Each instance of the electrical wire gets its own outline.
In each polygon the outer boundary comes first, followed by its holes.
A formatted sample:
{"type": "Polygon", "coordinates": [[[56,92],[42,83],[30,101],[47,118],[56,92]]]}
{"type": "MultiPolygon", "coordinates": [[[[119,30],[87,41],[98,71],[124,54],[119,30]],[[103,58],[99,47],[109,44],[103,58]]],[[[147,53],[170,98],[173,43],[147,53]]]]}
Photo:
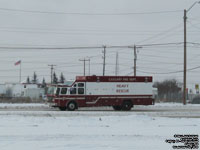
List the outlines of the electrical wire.
{"type": "Polygon", "coordinates": [[[145,42],[156,38],[163,35],[168,34],[173,31],[179,29],[182,24],[182,23],[179,24],[173,27],[162,32],[150,37],[143,40],[141,40],[135,43],[137,43],[137,44],[145,42]]]}
{"type": "MultiPolygon", "coordinates": [[[[156,74],[168,74],[181,73],[184,71],[182,70],[170,72],[164,72],[160,73],[156,72],[148,72],[140,70],[136,70],[143,73],[156,74]]],[[[187,69],[187,71],[196,70],[194,69],[199,69],[200,67],[200,66],[196,66],[198,67],[192,67],[194,68],[187,69]]]]}
{"type": "Polygon", "coordinates": [[[30,13],[47,14],[65,15],[76,15],[93,16],[118,16],[135,15],[145,15],[158,14],[162,14],[173,13],[182,12],[182,10],[174,10],[164,11],[160,11],[144,12],[134,12],[112,13],[89,13],[73,12],[64,12],[48,11],[44,11],[30,10],[18,9],[6,8],[2,8],[1,6],[0,10],[5,11],[17,12],[30,13]]]}
{"type": "Polygon", "coordinates": [[[66,32],[68,31],[61,32],[63,31],[58,32],[52,31],[39,31],[23,30],[16,30],[10,29],[12,30],[8,29],[6,30],[4,29],[0,29],[1,32],[7,32],[22,33],[39,34],[50,34],[65,35],[69,36],[70,35],[82,35],[86,36],[84,35],[91,36],[106,36],[110,35],[121,36],[131,36],[135,35],[139,36],[150,35],[155,35],[155,32],[154,34],[150,33],[142,33],[126,32],[122,33],[124,32],[92,32],[84,31],[80,32],[76,31],[70,31],[66,32]]]}
{"type": "MultiPolygon", "coordinates": [[[[25,49],[29,50],[27,49],[42,50],[65,50],[69,49],[67,50],[80,49],[101,49],[105,47],[103,46],[87,46],[83,47],[85,46],[75,47],[20,47],[14,46],[16,47],[12,46],[0,46],[0,49],[19,49],[23,50],[25,49]]],[[[157,46],[170,45],[179,45],[184,43],[182,42],[175,42],[173,43],[156,43],[148,44],[138,45],[136,46],[147,47],[157,46]]],[[[114,46],[110,45],[106,45],[106,48],[134,48],[134,45],[112,45],[114,46]]]]}

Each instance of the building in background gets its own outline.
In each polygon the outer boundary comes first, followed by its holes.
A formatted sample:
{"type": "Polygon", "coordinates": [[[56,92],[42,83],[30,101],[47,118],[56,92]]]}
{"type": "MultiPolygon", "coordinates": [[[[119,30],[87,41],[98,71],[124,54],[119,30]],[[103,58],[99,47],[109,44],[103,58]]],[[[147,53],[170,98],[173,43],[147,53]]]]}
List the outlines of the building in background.
{"type": "Polygon", "coordinates": [[[32,99],[37,99],[42,98],[45,92],[44,88],[41,87],[40,84],[35,84],[19,83],[4,83],[6,84],[1,84],[0,87],[0,94],[5,97],[9,98],[18,97],[28,97],[32,99]]]}

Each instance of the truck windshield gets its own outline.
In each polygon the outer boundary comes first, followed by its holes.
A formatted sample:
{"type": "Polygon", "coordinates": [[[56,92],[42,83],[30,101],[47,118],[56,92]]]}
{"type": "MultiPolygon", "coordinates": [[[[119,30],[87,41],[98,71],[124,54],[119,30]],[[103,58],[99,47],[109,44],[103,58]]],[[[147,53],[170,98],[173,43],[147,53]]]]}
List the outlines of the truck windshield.
{"type": "Polygon", "coordinates": [[[68,86],[70,86],[75,82],[73,81],[66,81],[64,84],[68,86]]]}
{"type": "Polygon", "coordinates": [[[53,95],[55,90],[55,87],[48,87],[47,94],[49,95],[53,95]]]}

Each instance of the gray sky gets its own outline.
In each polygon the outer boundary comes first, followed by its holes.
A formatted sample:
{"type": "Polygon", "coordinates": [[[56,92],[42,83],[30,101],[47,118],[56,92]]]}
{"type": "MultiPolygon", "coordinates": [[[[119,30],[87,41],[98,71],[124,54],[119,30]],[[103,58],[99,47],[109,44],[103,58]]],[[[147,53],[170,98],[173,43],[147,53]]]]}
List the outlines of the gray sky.
{"type": "MultiPolygon", "coordinates": [[[[183,42],[183,10],[188,8],[196,1],[190,0],[167,0],[169,1],[158,0],[66,0],[0,0],[0,15],[1,19],[0,30],[0,47],[8,46],[9,47],[60,47],[83,46],[120,45],[148,44],[159,43],[183,42]],[[66,12],[64,13],[37,13],[35,12],[66,12]],[[151,12],[174,11],[176,12],[154,13],[151,12]],[[148,14],[133,14],[136,13],[147,13],[148,14]],[[34,12],[26,12],[28,11],[36,11],[34,12]]],[[[15,61],[22,60],[22,80],[26,80],[27,76],[32,77],[34,70],[42,81],[43,76],[48,82],[50,79],[50,69],[47,64],[55,64],[58,76],[62,71],[67,79],[71,79],[78,75],[83,75],[83,63],[79,61],[80,58],[91,57],[91,74],[102,75],[102,49],[61,50],[17,49],[18,50],[0,48],[0,82],[17,82],[19,79],[19,66],[14,66],[15,61]]],[[[144,47],[138,51],[138,62],[137,60],[138,70],[137,75],[153,75],[154,81],[175,78],[182,82],[183,73],[170,73],[183,70],[183,44],[177,45],[154,46],[144,47]],[[169,73],[167,74],[158,74],[160,73],[169,73]]],[[[134,53],[132,49],[117,48],[115,49],[107,49],[106,62],[106,75],[114,75],[115,71],[115,57],[117,50],[119,53],[119,75],[131,75],[133,64],[134,53]]],[[[188,21],[187,26],[188,32],[188,42],[193,42],[200,43],[200,3],[192,8],[188,14],[188,21]]],[[[200,46],[190,44],[188,47],[188,68],[199,67],[200,46]]],[[[188,72],[188,87],[194,87],[194,83],[200,83],[199,75],[200,69],[196,69],[188,72]]],[[[88,74],[88,64],[86,70],[88,74]]]]}

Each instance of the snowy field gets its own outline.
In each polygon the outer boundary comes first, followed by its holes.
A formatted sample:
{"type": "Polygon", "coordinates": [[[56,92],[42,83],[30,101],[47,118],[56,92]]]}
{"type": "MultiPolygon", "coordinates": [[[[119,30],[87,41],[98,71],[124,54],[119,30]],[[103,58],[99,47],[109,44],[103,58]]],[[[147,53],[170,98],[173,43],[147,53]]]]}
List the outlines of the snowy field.
{"type": "Polygon", "coordinates": [[[172,144],[166,143],[165,139],[173,139],[174,134],[196,134],[200,135],[200,105],[188,105],[184,106],[181,104],[157,104],[154,106],[138,106],[129,112],[118,112],[114,111],[110,108],[97,108],[87,109],[85,108],[78,111],[72,112],[67,111],[63,112],[48,107],[48,105],[42,104],[0,104],[0,150],[68,150],[66,149],[75,150],[123,150],[167,150],[172,149],[172,144]]]}

